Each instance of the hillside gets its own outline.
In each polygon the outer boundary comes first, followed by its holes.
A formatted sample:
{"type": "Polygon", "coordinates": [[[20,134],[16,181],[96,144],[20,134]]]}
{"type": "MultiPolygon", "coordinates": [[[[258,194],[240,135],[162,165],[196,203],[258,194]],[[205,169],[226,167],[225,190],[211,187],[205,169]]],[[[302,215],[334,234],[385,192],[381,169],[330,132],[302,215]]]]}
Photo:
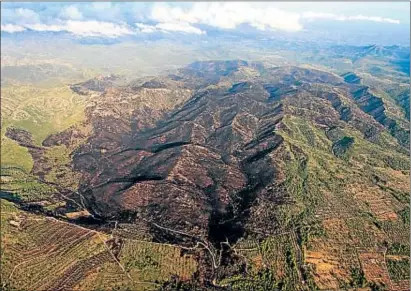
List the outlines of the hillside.
{"type": "MultiPolygon", "coordinates": [[[[250,286],[283,290],[339,290],[345,288],[371,290],[383,286],[388,290],[406,290],[409,284],[409,158],[409,111],[404,100],[409,100],[409,89],[402,91],[390,83],[378,82],[378,77],[356,72],[341,75],[323,70],[298,66],[276,66],[264,62],[234,61],[195,62],[172,73],[128,82],[117,82],[115,76],[97,78],[65,88],[64,116],[53,104],[52,116],[42,116],[42,109],[25,102],[15,102],[2,117],[2,138],[10,144],[2,154],[2,197],[15,203],[20,209],[7,202],[2,203],[7,209],[2,213],[4,274],[8,288],[37,286],[38,290],[110,290],[115,287],[125,290],[158,290],[180,284],[207,290],[249,290],[250,286]],[[58,240],[47,229],[59,228],[60,223],[68,232],[58,240]],[[40,275],[36,269],[54,259],[57,272],[51,266],[40,275]],[[16,108],[27,113],[25,119],[16,115],[16,108]],[[24,161],[12,160],[10,152],[21,157],[24,161]],[[44,253],[53,243],[54,249],[44,253]],[[66,244],[74,246],[67,251],[66,244]],[[26,254],[27,260],[18,259],[26,254]]],[[[368,54],[382,54],[386,51],[370,48],[368,54]]],[[[51,99],[43,96],[46,107],[51,99]]]]}

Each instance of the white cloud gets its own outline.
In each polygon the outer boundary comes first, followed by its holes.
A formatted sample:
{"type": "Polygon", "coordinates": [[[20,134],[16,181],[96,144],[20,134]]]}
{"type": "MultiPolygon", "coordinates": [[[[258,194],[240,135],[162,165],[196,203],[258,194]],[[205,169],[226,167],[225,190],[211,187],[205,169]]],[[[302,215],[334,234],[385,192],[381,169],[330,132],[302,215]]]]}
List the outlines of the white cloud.
{"type": "Polygon", "coordinates": [[[333,20],[334,18],[334,20],[338,17],[334,14],[330,13],[320,13],[314,12],[308,11],[310,12],[305,12],[301,14],[301,18],[307,19],[310,20],[322,19],[333,20]]]}
{"type": "Polygon", "coordinates": [[[351,21],[356,20],[393,23],[399,24],[399,21],[394,19],[375,16],[370,16],[356,15],[352,16],[338,15],[331,13],[306,12],[300,13],[287,12],[276,7],[271,3],[222,2],[206,3],[194,3],[191,7],[178,7],[169,5],[165,3],[156,3],[152,8],[150,18],[158,23],[169,23],[204,24],[224,29],[234,29],[241,24],[247,24],[260,30],[272,29],[275,30],[300,31],[303,27],[300,21],[304,19],[314,21],[312,20],[324,19],[338,21],[351,21]]]}
{"type": "Polygon", "coordinates": [[[205,32],[187,23],[179,22],[181,23],[175,23],[170,22],[172,23],[160,23],[156,25],[156,27],[162,30],[167,31],[182,32],[186,33],[199,34],[205,34],[205,32]]]}
{"type": "Polygon", "coordinates": [[[63,25],[51,25],[39,23],[36,24],[26,25],[26,29],[27,28],[31,30],[38,31],[42,32],[47,31],[55,32],[64,31],[65,29],[63,25]]]}
{"type": "Polygon", "coordinates": [[[140,29],[138,30],[143,33],[153,33],[157,31],[157,28],[155,26],[151,25],[149,25],[141,23],[135,23],[136,27],[140,29]]]}
{"type": "Polygon", "coordinates": [[[64,19],[78,20],[83,18],[83,16],[76,6],[72,5],[71,5],[63,8],[60,13],[60,17],[64,19]]]}
{"type": "Polygon", "coordinates": [[[135,33],[125,24],[121,25],[108,22],[94,21],[77,21],[69,20],[69,21],[58,23],[60,24],[40,24],[26,25],[26,28],[36,31],[68,32],[74,35],[84,37],[105,37],[114,38],[135,33]]]}
{"type": "Polygon", "coordinates": [[[133,31],[130,30],[128,26],[124,24],[120,25],[108,22],[90,21],[68,21],[66,25],[66,30],[76,35],[83,36],[99,36],[112,37],[116,37],[133,34],[133,31]]]}
{"type": "Polygon", "coordinates": [[[163,22],[155,25],[149,25],[142,23],[135,23],[136,27],[140,29],[138,30],[143,33],[165,32],[179,32],[191,34],[196,34],[200,35],[202,34],[206,34],[206,32],[185,22],[163,22]]]}
{"type": "Polygon", "coordinates": [[[21,32],[26,30],[26,28],[22,26],[11,24],[4,24],[6,25],[1,25],[1,31],[4,31],[10,33],[21,32]]]}
{"type": "Polygon", "coordinates": [[[400,24],[400,21],[398,20],[393,19],[389,18],[384,18],[376,16],[369,16],[358,15],[354,16],[350,16],[346,18],[349,20],[364,20],[378,22],[383,22],[395,24],[400,24]]]}
{"type": "Polygon", "coordinates": [[[323,13],[309,12],[305,12],[301,14],[301,18],[302,18],[313,21],[313,20],[320,19],[333,20],[340,21],[344,21],[361,20],[365,21],[382,22],[395,24],[399,24],[400,22],[401,21],[389,18],[385,18],[377,16],[370,16],[358,15],[352,16],[338,15],[331,13],[323,13]]]}
{"type": "Polygon", "coordinates": [[[152,19],[161,23],[177,23],[200,24],[205,24],[216,27],[226,29],[233,29],[242,24],[248,24],[259,29],[277,29],[289,31],[298,31],[302,28],[299,22],[299,14],[295,13],[291,13],[272,7],[269,3],[256,5],[253,3],[236,2],[215,3],[195,3],[190,8],[184,9],[180,7],[171,7],[166,4],[155,4],[152,9],[151,14],[152,19]]]}

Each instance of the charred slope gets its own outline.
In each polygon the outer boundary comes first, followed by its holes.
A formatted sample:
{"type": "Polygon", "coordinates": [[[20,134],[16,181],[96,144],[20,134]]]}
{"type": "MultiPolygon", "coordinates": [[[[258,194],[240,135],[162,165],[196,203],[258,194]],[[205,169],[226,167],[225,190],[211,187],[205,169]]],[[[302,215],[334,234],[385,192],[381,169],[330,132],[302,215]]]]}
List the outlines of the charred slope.
{"type": "Polygon", "coordinates": [[[388,129],[391,135],[397,139],[400,144],[406,148],[409,148],[410,143],[409,130],[401,127],[397,122],[397,121],[387,116],[385,106],[381,98],[378,97],[369,92],[369,88],[366,86],[354,86],[350,88],[350,92],[357,105],[365,112],[373,117],[377,121],[388,129]]]}
{"type": "MultiPolygon", "coordinates": [[[[252,203],[258,190],[269,184],[274,178],[275,170],[269,156],[282,142],[282,138],[274,133],[275,127],[281,120],[282,114],[281,104],[268,102],[269,96],[261,84],[256,83],[246,88],[234,91],[229,87],[224,87],[199,91],[179,109],[172,112],[155,127],[140,131],[134,134],[129,132],[129,141],[100,159],[101,163],[95,174],[83,182],[82,190],[86,196],[95,199],[96,212],[114,216],[120,209],[135,210],[145,220],[175,230],[207,239],[210,233],[215,234],[214,228],[224,227],[227,236],[233,236],[231,240],[235,241],[242,234],[237,229],[242,222],[237,219],[247,219],[245,214],[252,203]]],[[[75,158],[78,169],[86,163],[87,154],[78,153],[75,158]]]]}
{"type": "Polygon", "coordinates": [[[88,199],[90,209],[100,216],[114,218],[124,211],[133,211],[137,217],[151,226],[155,225],[186,236],[213,241],[216,246],[227,238],[231,243],[244,235],[249,218],[250,208],[264,195],[276,203],[284,203],[287,199],[278,178],[282,174],[272,157],[281,147],[283,139],[276,132],[284,115],[301,115],[326,128],[348,124],[363,133],[365,138],[376,141],[385,127],[390,128],[381,101],[358,85],[344,82],[344,78],[321,71],[294,67],[265,68],[260,64],[251,64],[241,61],[224,62],[197,62],[181,70],[177,74],[147,81],[124,91],[107,92],[95,106],[89,109],[88,117],[93,126],[93,133],[88,142],[74,153],[74,167],[83,174],[80,191],[88,199]],[[133,102],[138,94],[147,94],[155,100],[167,100],[184,92],[192,96],[174,110],[170,107],[154,110],[152,106],[134,108],[133,102]],[[254,72],[254,78],[242,73],[246,70],[254,72]],[[275,193],[268,191],[274,184],[276,189],[275,193]],[[358,88],[365,90],[362,95],[357,92],[358,88]],[[131,91],[134,97],[125,98],[131,91]],[[151,120],[147,123],[143,124],[139,120],[151,120]],[[320,105],[324,108],[313,108],[320,105]]]}

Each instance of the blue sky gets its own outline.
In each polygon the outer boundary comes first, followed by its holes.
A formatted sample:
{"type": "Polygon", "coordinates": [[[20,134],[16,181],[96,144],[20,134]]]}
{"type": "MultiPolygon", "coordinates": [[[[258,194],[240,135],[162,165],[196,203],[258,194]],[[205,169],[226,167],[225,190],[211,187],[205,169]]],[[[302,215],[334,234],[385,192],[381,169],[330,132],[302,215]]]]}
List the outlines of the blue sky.
{"type": "Polygon", "coordinates": [[[310,23],[321,21],[330,21],[338,23],[374,23],[385,24],[388,28],[410,23],[410,15],[409,2],[329,2],[325,3],[319,2],[279,2],[249,3],[245,2],[205,3],[174,2],[170,3],[115,2],[59,3],[15,3],[7,2],[1,4],[1,32],[18,33],[29,30],[41,32],[45,31],[64,32],[81,37],[106,37],[113,38],[136,34],[169,33],[176,32],[190,34],[207,35],[206,27],[221,29],[227,31],[238,29],[242,25],[246,24],[257,30],[264,31],[284,31],[292,33],[306,30],[310,23]]]}

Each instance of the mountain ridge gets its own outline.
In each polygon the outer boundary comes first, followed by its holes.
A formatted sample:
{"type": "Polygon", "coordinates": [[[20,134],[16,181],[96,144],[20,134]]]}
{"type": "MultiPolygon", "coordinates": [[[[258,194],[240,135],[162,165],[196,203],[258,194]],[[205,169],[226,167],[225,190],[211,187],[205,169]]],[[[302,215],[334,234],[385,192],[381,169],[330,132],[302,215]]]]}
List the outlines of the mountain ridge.
{"type": "MultiPolygon", "coordinates": [[[[127,85],[113,85],[110,78],[76,84],[71,89],[82,91],[87,102],[84,121],[64,131],[48,136],[32,155],[35,162],[32,174],[46,180],[52,168],[39,166],[50,163],[49,150],[63,146],[68,152],[66,165],[61,169],[57,183],[76,178],[80,181],[68,191],[55,190],[72,201],[61,212],[86,210],[99,221],[94,227],[103,231],[112,230],[112,224],[137,225],[141,229],[137,237],[144,236],[157,243],[178,245],[194,252],[200,267],[195,279],[203,284],[215,286],[234,279],[240,275],[250,279],[260,271],[279,272],[274,262],[266,257],[271,247],[287,258],[278,260],[285,272],[274,276],[288,290],[310,290],[311,283],[323,289],[339,286],[340,281],[350,284],[352,268],[362,268],[341,258],[353,256],[364,264],[369,264],[351,250],[359,248],[385,248],[402,239],[393,237],[387,230],[394,225],[406,233],[407,224],[401,220],[402,213],[407,211],[406,197],[409,145],[409,131],[387,115],[384,101],[370,92],[368,86],[351,82],[334,73],[292,66],[276,67],[257,62],[235,60],[196,62],[172,74],[132,81],[127,85]],[[239,255],[242,241],[268,247],[261,255],[265,263],[257,266],[246,256],[239,255]],[[332,271],[305,268],[302,261],[321,267],[315,252],[338,262],[341,272],[332,276],[332,271]],[[341,257],[335,258],[327,243],[340,245],[341,257]],[[290,240],[274,247],[275,238],[284,235],[290,240]],[[244,268],[255,270],[248,274],[244,268]]],[[[29,148],[29,133],[7,127],[6,136],[29,148]]],[[[126,232],[119,229],[117,238],[127,240],[126,232]]],[[[366,271],[367,280],[374,281],[366,271]]]]}

